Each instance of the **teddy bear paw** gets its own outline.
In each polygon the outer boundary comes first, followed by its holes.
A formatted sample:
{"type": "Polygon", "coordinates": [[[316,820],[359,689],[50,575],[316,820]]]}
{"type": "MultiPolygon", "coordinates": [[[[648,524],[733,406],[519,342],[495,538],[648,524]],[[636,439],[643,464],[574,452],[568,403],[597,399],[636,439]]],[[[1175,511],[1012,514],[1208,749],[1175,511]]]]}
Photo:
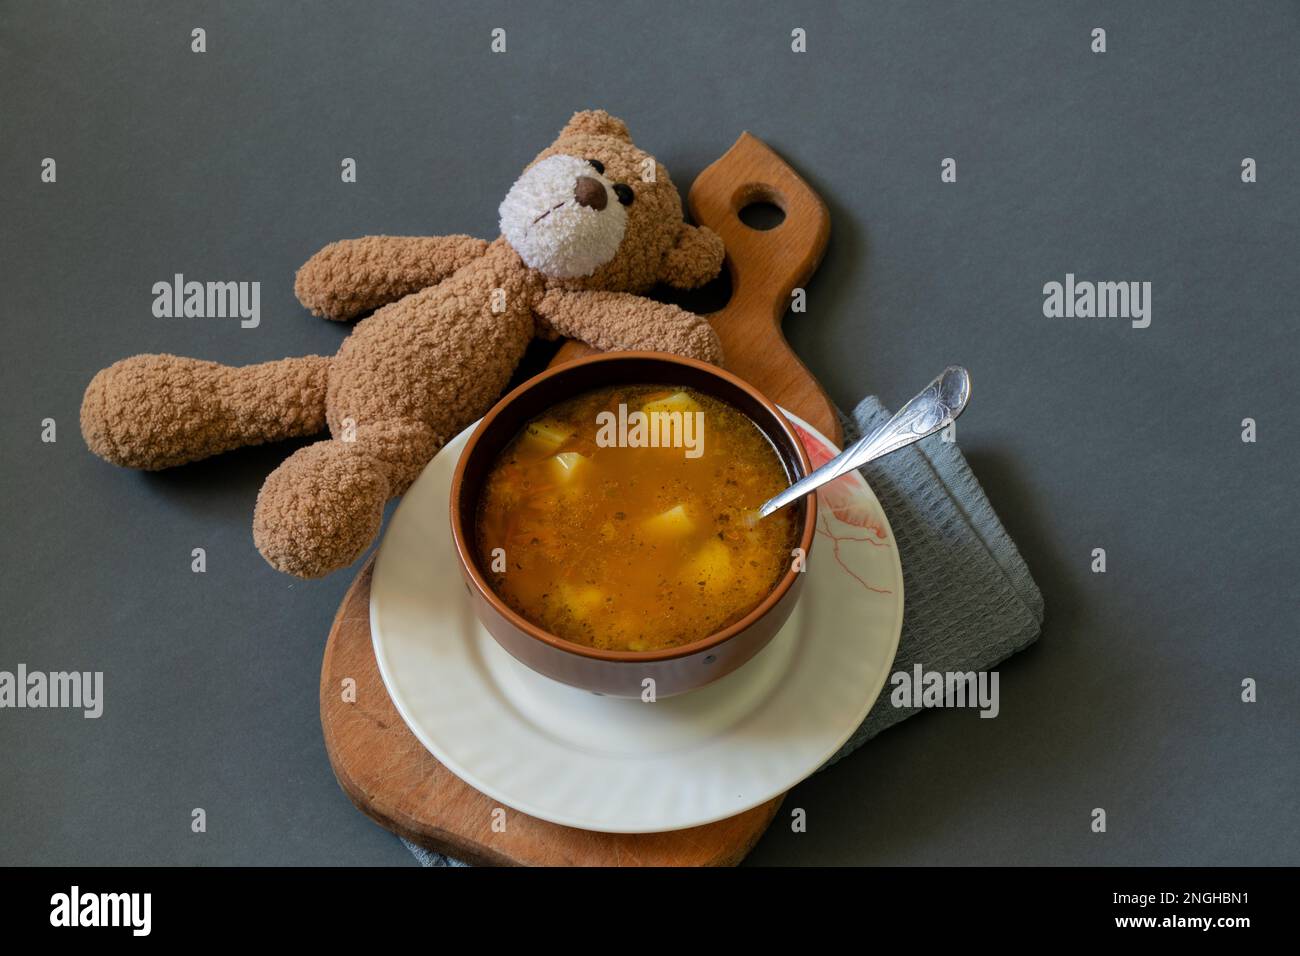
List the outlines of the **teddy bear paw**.
{"type": "Polygon", "coordinates": [[[391,485],[382,463],[365,456],[342,441],[327,440],[300,449],[267,477],[256,502],[253,530],[255,546],[274,568],[304,578],[319,577],[355,562],[373,542],[381,526],[384,505],[391,496],[391,485]]]}

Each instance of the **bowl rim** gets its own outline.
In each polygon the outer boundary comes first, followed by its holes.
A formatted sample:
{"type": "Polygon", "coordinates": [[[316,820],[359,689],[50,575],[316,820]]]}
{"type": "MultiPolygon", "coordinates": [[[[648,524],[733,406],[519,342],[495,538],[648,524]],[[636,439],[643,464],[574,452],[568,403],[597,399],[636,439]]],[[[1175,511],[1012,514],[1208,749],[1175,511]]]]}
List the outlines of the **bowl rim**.
{"type": "MultiPolygon", "coordinates": [[[[520,615],[501,599],[479,572],[473,553],[473,545],[462,526],[460,505],[466,467],[486,430],[502,411],[517,402],[544,381],[586,365],[648,359],[690,367],[723,380],[749,394],[770,414],[795,450],[803,471],[801,478],[812,471],[811,461],[797,433],[781,409],[752,385],[727,370],[705,362],[671,353],[632,350],[595,353],[551,367],[521,383],[498,401],[479,422],[463,448],[453,474],[449,502],[452,537],[462,572],[480,597],[507,622],[530,637],[563,652],[590,659],[619,663],[654,663],[689,657],[719,646],[748,629],[781,602],[805,572],[790,567],[762,601],[738,621],[688,644],[647,651],[616,650],[588,647],[554,635],[520,615]]],[[[805,496],[805,521],[797,544],[808,557],[817,529],[817,495],[815,491],[805,496]]],[[[757,426],[767,435],[767,429],[757,426]]]]}

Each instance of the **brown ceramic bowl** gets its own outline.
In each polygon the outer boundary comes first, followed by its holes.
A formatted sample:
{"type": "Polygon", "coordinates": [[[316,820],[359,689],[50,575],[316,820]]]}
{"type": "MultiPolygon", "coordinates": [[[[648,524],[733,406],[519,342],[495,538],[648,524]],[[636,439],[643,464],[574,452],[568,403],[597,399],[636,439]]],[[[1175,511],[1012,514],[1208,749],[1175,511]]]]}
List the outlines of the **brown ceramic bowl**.
{"type": "MultiPolygon", "coordinates": [[[[695,689],[728,674],[755,656],[777,633],[793,609],[801,589],[803,574],[790,568],[761,604],[738,622],[686,645],[651,651],[615,651],[581,646],[552,634],[522,617],[497,596],[482,573],[474,541],[480,493],[494,459],[531,419],[561,401],[593,389],[618,384],[682,385],[720,399],[743,411],[774,444],[792,482],[810,473],[811,464],[791,425],[774,404],[736,376],[706,363],[663,353],[621,352],[595,355],[548,370],[517,387],[490,410],[472,434],[457,464],[451,488],[450,519],[460,567],[479,620],[506,651],[530,668],[564,683],[609,696],[640,697],[644,678],[653,678],[657,698],[695,689]]],[[[798,546],[810,553],[816,528],[816,494],[787,507],[797,509],[798,546]]]]}

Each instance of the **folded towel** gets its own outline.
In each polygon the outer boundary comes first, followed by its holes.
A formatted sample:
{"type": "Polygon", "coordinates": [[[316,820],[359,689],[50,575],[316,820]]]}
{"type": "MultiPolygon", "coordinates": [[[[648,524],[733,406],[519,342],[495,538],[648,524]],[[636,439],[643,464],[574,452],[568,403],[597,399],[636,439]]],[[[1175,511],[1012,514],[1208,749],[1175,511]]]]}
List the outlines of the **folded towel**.
{"type": "MultiPolygon", "coordinates": [[[[945,443],[939,433],[869,464],[861,469],[890,522],[899,551],[904,580],[905,614],[893,672],[911,673],[917,663],[930,672],[986,671],[1036,640],[1044,617],[1043,599],[1024,562],[954,441],[945,443]]],[[[876,734],[921,709],[893,706],[888,683],[864,722],[825,767],[848,755],[876,734]]],[[[891,415],[875,397],[868,397],[855,408],[852,419],[843,418],[846,444],[882,425],[891,415]]]]}
{"type": "MultiPolygon", "coordinates": [[[[911,673],[917,663],[930,672],[986,671],[1037,639],[1044,615],[1042,595],[954,441],[946,442],[937,434],[866,466],[863,472],[889,520],[898,548],[904,576],[905,615],[893,672],[911,673]]],[[[921,709],[893,706],[888,683],[875,705],[847,743],[826,763],[827,767],[851,753],[876,734],[921,709]]],[[[868,397],[855,408],[852,418],[841,416],[847,443],[883,424],[891,415],[875,397],[868,397]]],[[[423,866],[459,866],[464,864],[407,842],[409,848],[423,866]]]]}

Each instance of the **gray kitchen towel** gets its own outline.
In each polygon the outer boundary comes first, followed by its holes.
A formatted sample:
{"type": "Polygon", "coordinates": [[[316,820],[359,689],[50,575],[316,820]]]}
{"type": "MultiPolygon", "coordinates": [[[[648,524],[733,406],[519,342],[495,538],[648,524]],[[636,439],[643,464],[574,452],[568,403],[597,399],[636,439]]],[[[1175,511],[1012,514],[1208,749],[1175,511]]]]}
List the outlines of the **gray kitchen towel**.
{"type": "MultiPolygon", "coordinates": [[[[937,434],[864,467],[863,472],[887,516],[898,546],[904,580],[905,608],[901,637],[892,672],[911,673],[915,664],[928,671],[959,672],[988,670],[1036,640],[1044,617],[1043,599],[1014,543],[1010,539],[957,446],[937,434]]],[[[890,687],[887,683],[878,701],[846,744],[821,769],[843,758],[883,730],[921,709],[896,707],[890,702],[890,687]]],[[[883,424],[891,415],[875,397],[868,397],[857,406],[851,419],[841,415],[847,443],[883,424]]],[[[465,865],[407,842],[407,846],[423,866],[458,866],[465,865]]]]}

